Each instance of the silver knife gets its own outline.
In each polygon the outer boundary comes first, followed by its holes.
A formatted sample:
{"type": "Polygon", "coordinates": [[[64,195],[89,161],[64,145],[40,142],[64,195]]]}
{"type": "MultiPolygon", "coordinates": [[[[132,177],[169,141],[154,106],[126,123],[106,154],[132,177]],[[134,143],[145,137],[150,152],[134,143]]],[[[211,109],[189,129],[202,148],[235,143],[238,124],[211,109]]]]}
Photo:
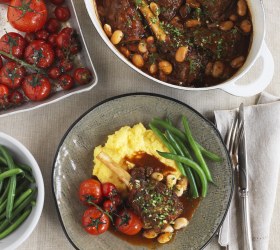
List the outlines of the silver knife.
{"type": "Polygon", "coordinates": [[[238,162],[239,160],[238,169],[238,186],[240,201],[240,205],[242,218],[243,242],[243,249],[246,250],[251,250],[253,249],[252,244],[252,239],[250,222],[249,211],[249,204],[248,195],[249,191],[248,184],[248,171],[247,164],[246,141],[246,137],[244,127],[245,122],[244,113],[244,106],[242,102],[239,108],[239,118],[241,122],[242,120],[243,131],[243,135],[241,139],[238,151],[238,162]]]}

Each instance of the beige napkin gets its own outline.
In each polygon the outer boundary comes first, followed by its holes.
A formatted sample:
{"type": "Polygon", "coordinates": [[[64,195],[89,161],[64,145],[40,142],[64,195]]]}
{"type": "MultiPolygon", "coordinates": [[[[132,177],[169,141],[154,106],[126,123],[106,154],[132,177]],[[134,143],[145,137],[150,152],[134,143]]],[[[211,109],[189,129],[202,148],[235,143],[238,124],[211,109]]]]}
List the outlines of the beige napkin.
{"type": "MultiPolygon", "coordinates": [[[[249,192],[250,212],[251,226],[252,230],[253,248],[257,250],[263,250],[268,249],[270,225],[274,207],[280,161],[280,99],[267,93],[262,93],[256,105],[245,107],[245,128],[248,163],[249,179],[249,192]]],[[[230,250],[237,249],[242,249],[242,235],[240,213],[238,202],[238,195],[236,189],[231,208],[230,241],[230,250]]],[[[224,137],[231,124],[235,110],[222,110],[214,112],[218,129],[224,137]]],[[[213,244],[209,246],[212,250],[213,244]]]]}

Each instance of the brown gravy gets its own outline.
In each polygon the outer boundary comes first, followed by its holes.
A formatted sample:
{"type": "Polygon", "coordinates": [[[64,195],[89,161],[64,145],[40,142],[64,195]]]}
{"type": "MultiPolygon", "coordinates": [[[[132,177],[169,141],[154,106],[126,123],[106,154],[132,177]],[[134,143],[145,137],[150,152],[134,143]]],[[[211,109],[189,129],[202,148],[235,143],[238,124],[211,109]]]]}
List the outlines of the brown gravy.
{"type": "MultiPolygon", "coordinates": [[[[162,163],[154,156],[148,154],[144,152],[139,152],[131,158],[127,159],[131,162],[140,167],[145,167],[149,166],[154,168],[154,170],[160,172],[168,174],[175,170],[171,167],[167,166],[162,163]]],[[[127,242],[132,245],[143,246],[147,247],[149,249],[154,249],[158,247],[160,243],[157,243],[156,239],[147,239],[143,237],[141,233],[134,236],[129,236],[124,234],[117,231],[111,227],[109,231],[115,236],[127,242]]],[[[180,216],[185,217],[190,221],[199,205],[201,199],[194,199],[188,198],[185,194],[179,199],[184,205],[184,209],[182,215],[180,216]]],[[[172,243],[172,240],[169,242],[172,243]]]]}

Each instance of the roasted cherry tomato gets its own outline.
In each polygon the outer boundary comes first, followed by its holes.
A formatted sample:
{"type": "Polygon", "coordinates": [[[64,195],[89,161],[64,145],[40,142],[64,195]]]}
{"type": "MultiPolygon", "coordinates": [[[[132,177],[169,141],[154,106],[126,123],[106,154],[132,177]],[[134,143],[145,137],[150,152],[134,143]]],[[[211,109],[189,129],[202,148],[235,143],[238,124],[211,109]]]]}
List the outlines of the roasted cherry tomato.
{"type": "Polygon", "coordinates": [[[102,193],[101,183],[99,181],[92,179],[87,179],[80,184],[79,191],[79,199],[86,205],[90,205],[91,203],[92,202],[97,204],[101,202],[103,198],[102,193]]]}
{"type": "Polygon", "coordinates": [[[18,88],[21,84],[25,75],[26,71],[24,67],[17,64],[18,63],[12,62],[8,62],[1,68],[0,73],[0,82],[5,85],[12,89],[14,89],[18,88]]]}
{"type": "Polygon", "coordinates": [[[67,27],[63,29],[58,33],[58,35],[56,41],[57,46],[62,49],[69,48],[70,48],[72,38],[73,34],[73,29],[68,27],[67,27]]]}
{"type": "Polygon", "coordinates": [[[68,59],[62,59],[60,63],[59,62],[59,67],[63,73],[66,72],[68,72],[72,70],[73,68],[73,62],[68,59]]]}
{"type": "Polygon", "coordinates": [[[9,90],[7,86],[3,84],[0,84],[0,99],[0,103],[2,103],[1,101],[6,100],[7,100],[9,94],[9,90]]]}
{"type": "Polygon", "coordinates": [[[109,200],[105,200],[103,203],[103,208],[106,212],[111,213],[116,211],[116,206],[113,201],[109,200]]]}
{"type": "Polygon", "coordinates": [[[47,42],[48,40],[48,42],[53,48],[56,47],[56,42],[57,34],[51,34],[48,38],[47,42]]]}
{"type": "Polygon", "coordinates": [[[68,90],[72,88],[74,84],[73,78],[69,75],[68,74],[65,74],[61,75],[58,79],[59,84],[64,90],[68,90]]]}
{"type": "Polygon", "coordinates": [[[35,32],[41,29],[42,29],[46,22],[48,13],[47,12],[47,8],[44,0],[11,0],[11,2],[8,8],[8,12],[7,14],[8,20],[13,27],[18,30],[24,32],[35,32]]]}
{"type": "Polygon", "coordinates": [[[35,33],[36,39],[39,40],[45,40],[45,41],[47,40],[49,36],[49,32],[47,30],[43,29],[41,30],[40,30],[36,32],[35,33]]]}
{"type": "Polygon", "coordinates": [[[51,33],[56,33],[60,30],[61,26],[61,23],[55,18],[52,18],[48,19],[48,20],[45,26],[46,30],[51,33]]]}
{"type": "Polygon", "coordinates": [[[64,3],[66,1],[64,0],[51,0],[49,1],[55,5],[60,5],[64,3]]]}
{"type": "Polygon", "coordinates": [[[24,50],[26,46],[26,41],[20,34],[13,32],[9,32],[2,36],[0,40],[0,50],[5,52],[7,53],[11,53],[14,57],[21,58],[23,57],[24,50]]]}
{"type": "Polygon", "coordinates": [[[9,104],[10,103],[15,104],[19,104],[23,102],[23,96],[21,92],[20,94],[20,92],[16,90],[12,92],[8,97],[9,104]]]}
{"type": "Polygon", "coordinates": [[[50,95],[51,91],[51,85],[48,79],[42,75],[38,74],[33,74],[29,75],[23,80],[22,87],[23,90],[25,95],[31,100],[34,101],[40,101],[45,99],[50,95]]]}
{"type": "Polygon", "coordinates": [[[143,226],[142,222],[136,214],[130,210],[124,209],[118,214],[120,215],[116,217],[115,224],[116,228],[121,232],[128,235],[135,235],[138,233],[139,233],[143,226]]]}
{"type": "Polygon", "coordinates": [[[62,49],[58,48],[55,49],[55,54],[58,59],[64,59],[65,57],[65,55],[62,49]]]}
{"type": "Polygon", "coordinates": [[[110,221],[108,216],[100,211],[96,208],[94,207],[90,207],[92,208],[88,208],[84,213],[82,219],[82,223],[84,230],[93,235],[98,235],[103,233],[107,231],[110,225],[110,221]]]}
{"type": "Polygon", "coordinates": [[[61,70],[57,67],[52,67],[54,68],[49,69],[48,74],[49,77],[53,79],[57,79],[61,74],[61,70]]]}
{"type": "Polygon", "coordinates": [[[103,183],[102,186],[102,192],[104,197],[109,198],[113,196],[117,195],[117,190],[115,185],[111,183],[107,182],[105,183],[103,183]]]}
{"type": "Polygon", "coordinates": [[[57,6],[55,9],[54,13],[56,17],[59,21],[64,22],[68,21],[70,19],[71,15],[69,8],[66,6],[57,6]]]}
{"type": "Polygon", "coordinates": [[[111,196],[110,199],[116,206],[119,206],[122,202],[122,200],[119,194],[113,196],[111,196]]]}
{"type": "Polygon", "coordinates": [[[30,64],[34,64],[39,67],[42,68],[47,68],[52,65],[52,64],[54,60],[54,52],[50,44],[42,40],[35,40],[29,44],[26,49],[24,55],[25,60],[30,64]]]}
{"type": "Polygon", "coordinates": [[[77,68],[74,72],[73,76],[75,81],[76,82],[81,85],[88,84],[92,79],[92,75],[90,71],[86,68],[77,68]]]}
{"type": "Polygon", "coordinates": [[[1,55],[0,58],[0,70],[3,66],[3,63],[1,55]]]}

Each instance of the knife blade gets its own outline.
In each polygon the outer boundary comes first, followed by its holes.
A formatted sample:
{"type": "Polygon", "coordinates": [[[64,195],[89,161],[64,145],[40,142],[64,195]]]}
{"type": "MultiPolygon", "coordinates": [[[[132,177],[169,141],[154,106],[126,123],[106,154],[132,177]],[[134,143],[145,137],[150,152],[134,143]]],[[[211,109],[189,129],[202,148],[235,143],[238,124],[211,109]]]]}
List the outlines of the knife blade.
{"type": "Polygon", "coordinates": [[[249,210],[249,201],[248,196],[249,192],[248,181],[248,168],[247,161],[246,140],[246,136],[244,127],[245,123],[244,106],[242,102],[239,108],[239,117],[241,124],[242,127],[243,125],[241,140],[239,145],[238,152],[238,185],[240,202],[240,206],[242,218],[243,243],[243,248],[245,249],[252,250],[252,241],[250,221],[249,210]]]}

